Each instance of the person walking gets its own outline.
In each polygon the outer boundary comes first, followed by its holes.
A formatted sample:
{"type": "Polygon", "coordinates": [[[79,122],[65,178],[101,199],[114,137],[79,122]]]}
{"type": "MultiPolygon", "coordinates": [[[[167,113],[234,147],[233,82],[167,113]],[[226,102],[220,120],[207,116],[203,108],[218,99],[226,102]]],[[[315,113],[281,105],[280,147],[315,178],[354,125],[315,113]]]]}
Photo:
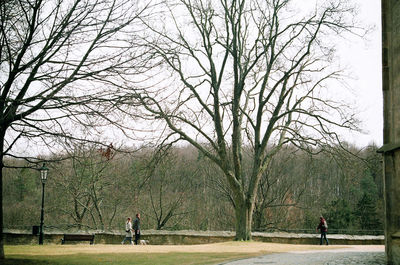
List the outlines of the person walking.
{"type": "Polygon", "coordinates": [[[136,219],[134,221],[133,225],[133,229],[135,233],[135,237],[134,241],[135,245],[138,245],[138,243],[140,239],[140,213],[137,213],[136,215],[136,219]]]}
{"type": "Polygon", "coordinates": [[[123,244],[125,243],[125,241],[129,241],[131,245],[133,245],[132,238],[132,226],[131,219],[132,218],[128,217],[126,222],[125,225],[125,230],[126,234],[124,240],[120,243],[123,244]]]}
{"type": "Polygon", "coordinates": [[[317,227],[316,231],[320,230],[321,235],[320,240],[320,244],[321,246],[323,242],[323,238],[325,239],[326,243],[326,245],[330,245],[329,244],[326,234],[327,234],[328,226],[326,221],[321,215],[320,220],[320,222],[318,226],[317,227]]]}

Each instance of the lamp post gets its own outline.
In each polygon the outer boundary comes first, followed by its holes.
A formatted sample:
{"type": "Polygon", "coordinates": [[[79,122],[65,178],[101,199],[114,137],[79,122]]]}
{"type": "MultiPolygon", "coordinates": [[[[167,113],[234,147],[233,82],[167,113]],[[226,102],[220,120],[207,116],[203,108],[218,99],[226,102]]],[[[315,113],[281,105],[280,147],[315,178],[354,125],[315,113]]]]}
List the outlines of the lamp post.
{"type": "Polygon", "coordinates": [[[43,232],[44,214],[44,196],[45,182],[46,182],[49,169],[43,163],[43,166],[38,170],[40,170],[40,174],[42,185],[42,195],[41,214],[40,229],[39,234],[39,245],[43,245],[43,232]]]}

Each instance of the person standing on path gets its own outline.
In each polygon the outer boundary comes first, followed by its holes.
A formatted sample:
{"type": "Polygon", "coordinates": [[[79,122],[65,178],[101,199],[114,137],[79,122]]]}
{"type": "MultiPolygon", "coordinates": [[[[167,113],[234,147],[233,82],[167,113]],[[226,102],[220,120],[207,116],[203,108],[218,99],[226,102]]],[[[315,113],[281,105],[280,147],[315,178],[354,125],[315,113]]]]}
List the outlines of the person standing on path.
{"type": "Polygon", "coordinates": [[[316,230],[318,232],[319,229],[321,234],[320,240],[320,244],[321,246],[323,242],[323,238],[325,239],[326,243],[326,245],[330,245],[329,244],[328,240],[326,236],[328,227],[326,220],[321,216],[320,218],[320,222],[316,230]]]}
{"type": "Polygon", "coordinates": [[[129,241],[131,245],[133,245],[132,238],[132,226],[131,219],[132,218],[128,217],[125,225],[125,230],[126,234],[124,240],[120,243],[123,244],[125,243],[125,241],[129,241]]]}
{"type": "Polygon", "coordinates": [[[135,233],[135,237],[134,241],[135,245],[138,245],[138,243],[140,239],[140,213],[137,213],[136,215],[136,219],[134,221],[133,225],[133,229],[135,233]]]}

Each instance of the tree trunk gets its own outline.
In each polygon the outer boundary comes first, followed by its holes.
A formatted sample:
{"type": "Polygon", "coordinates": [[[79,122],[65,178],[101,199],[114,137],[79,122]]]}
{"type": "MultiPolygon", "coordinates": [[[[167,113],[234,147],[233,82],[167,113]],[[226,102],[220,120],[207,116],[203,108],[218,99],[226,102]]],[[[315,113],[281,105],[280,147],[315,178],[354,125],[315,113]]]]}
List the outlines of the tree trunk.
{"type": "Polygon", "coordinates": [[[1,154],[0,161],[0,260],[4,260],[5,259],[4,248],[3,229],[3,192],[2,194],[3,188],[3,170],[4,166],[3,161],[4,153],[3,155],[4,150],[4,146],[5,130],[1,130],[0,133],[0,156],[1,154]]]}
{"type": "Polygon", "coordinates": [[[243,199],[240,203],[236,202],[235,210],[236,220],[236,235],[235,240],[242,241],[246,241],[251,240],[251,236],[252,216],[252,212],[253,208],[251,204],[244,200],[243,199]]]}

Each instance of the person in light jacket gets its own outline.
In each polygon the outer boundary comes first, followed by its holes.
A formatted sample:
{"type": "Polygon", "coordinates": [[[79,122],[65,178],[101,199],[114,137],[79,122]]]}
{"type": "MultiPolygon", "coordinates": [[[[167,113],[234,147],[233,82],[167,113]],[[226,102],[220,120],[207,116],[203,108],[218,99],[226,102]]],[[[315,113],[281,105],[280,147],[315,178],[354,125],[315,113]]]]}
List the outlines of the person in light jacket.
{"type": "Polygon", "coordinates": [[[131,219],[132,218],[128,217],[126,222],[125,225],[125,230],[126,234],[124,240],[120,243],[123,244],[125,243],[125,241],[129,241],[131,245],[133,245],[132,238],[132,226],[131,219]]]}

